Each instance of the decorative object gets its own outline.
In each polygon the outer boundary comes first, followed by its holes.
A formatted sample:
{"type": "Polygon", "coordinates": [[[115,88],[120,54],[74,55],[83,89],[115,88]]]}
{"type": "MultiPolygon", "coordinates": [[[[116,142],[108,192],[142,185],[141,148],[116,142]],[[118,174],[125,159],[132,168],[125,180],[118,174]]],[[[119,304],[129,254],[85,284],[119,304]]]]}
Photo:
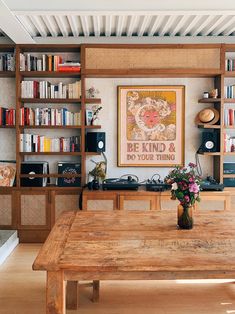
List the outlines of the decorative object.
{"type": "Polygon", "coordinates": [[[0,162],[0,186],[11,187],[14,185],[15,178],[16,172],[16,164],[15,160],[14,162],[3,161],[5,162],[0,162]]]}
{"type": "Polygon", "coordinates": [[[91,121],[91,125],[99,125],[100,120],[99,117],[99,111],[103,108],[100,106],[101,107],[95,106],[91,109],[93,110],[93,116],[91,121]]]}
{"type": "Polygon", "coordinates": [[[86,89],[87,95],[87,97],[90,98],[94,98],[99,94],[99,90],[94,88],[93,86],[91,87],[87,90],[86,89]]]}
{"type": "Polygon", "coordinates": [[[218,122],[219,120],[220,116],[219,112],[214,108],[213,107],[209,108],[206,108],[200,111],[197,115],[195,120],[196,124],[200,124],[200,123],[204,124],[208,124],[212,125],[218,122]]]}
{"type": "Polygon", "coordinates": [[[93,117],[93,111],[90,109],[86,109],[86,124],[87,126],[91,125],[93,117]]]}
{"type": "Polygon", "coordinates": [[[188,168],[184,167],[180,167],[178,166],[170,172],[168,176],[165,179],[166,183],[172,185],[171,194],[171,199],[178,199],[180,203],[178,207],[178,229],[193,229],[193,218],[192,216],[193,212],[192,208],[196,201],[200,201],[199,194],[200,186],[200,182],[201,178],[197,175],[195,170],[196,166],[195,164],[189,162],[188,168]]]}
{"type": "Polygon", "coordinates": [[[212,98],[217,98],[218,96],[218,89],[213,89],[209,92],[209,96],[212,98]]]}
{"type": "Polygon", "coordinates": [[[154,167],[152,166],[169,167],[179,165],[183,165],[184,161],[184,108],[185,90],[184,86],[118,86],[118,166],[139,166],[154,167]]]}
{"type": "Polygon", "coordinates": [[[203,98],[209,98],[209,92],[204,92],[203,94],[203,98]]]}
{"type": "Polygon", "coordinates": [[[104,159],[103,161],[97,162],[92,159],[91,158],[91,162],[95,163],[95,167],[90,171],[89,170],[88,176],[92,176],[93,177],[95,181],[103,181],[105,179],[107,171],[107,160],[106,156],[103,151],[102,154],[102,155],[104,159]]]}

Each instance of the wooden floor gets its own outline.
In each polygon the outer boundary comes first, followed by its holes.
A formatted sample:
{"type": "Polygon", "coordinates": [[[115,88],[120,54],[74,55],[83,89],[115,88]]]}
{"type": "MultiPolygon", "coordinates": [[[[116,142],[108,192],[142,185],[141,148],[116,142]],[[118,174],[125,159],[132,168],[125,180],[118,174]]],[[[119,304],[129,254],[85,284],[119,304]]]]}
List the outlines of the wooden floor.
{"type": "MultiPolygon", "coordinates": [[[[99,303],[92,303],[90,300],[91,293],[90,288],[86,287],[81,288],[80,307],[78,311],[67,311],[68,314],[143,314],[230,314],[235,313],[235,284],[231,282],[217,281],[163,281],[159,282],[153,281],[113,281],[111,282],[101,282],[101,294],[99,303]]],[[[31,266],[40,246],[29,244],[20,244],[7,260],[0,268],[0,314],[45,314],[45,272],[32,272],[31,266]]]]}

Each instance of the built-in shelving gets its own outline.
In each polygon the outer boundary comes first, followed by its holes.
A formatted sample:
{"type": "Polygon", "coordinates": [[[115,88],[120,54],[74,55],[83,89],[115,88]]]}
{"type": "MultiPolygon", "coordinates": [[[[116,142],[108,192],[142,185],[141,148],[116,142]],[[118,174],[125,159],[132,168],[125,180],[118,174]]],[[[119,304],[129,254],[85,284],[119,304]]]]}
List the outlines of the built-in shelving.
{"type": "Polygon", "coordinates": [[[20,76],[25,77],[30,77],[35,78],[33,77],[52,78],[56,77],[58,78],[62,78],[66,77],[70,78],[72,77],[76,77],[76,78],[81,76],[81,73],[79,72],[67,72],[49,71],[20,71],[19,74],[20,76]]]}

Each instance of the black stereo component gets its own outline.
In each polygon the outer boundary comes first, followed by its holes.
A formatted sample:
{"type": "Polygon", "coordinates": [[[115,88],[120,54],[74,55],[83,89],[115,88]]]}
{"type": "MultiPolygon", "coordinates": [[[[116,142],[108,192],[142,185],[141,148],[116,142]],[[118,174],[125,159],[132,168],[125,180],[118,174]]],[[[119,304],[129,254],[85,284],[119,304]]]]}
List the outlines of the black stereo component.
{"type": "Polygon", "coordinates": [[[151,178],[146,181],[146,190],[149,191],[153,191],[157,192],[158,191],[162,191],[167,190],[171,188],[171,185],[164,183],[161,179],[160,175],[156,173],[151,178]]]}
{"type": "Polygon", "coordinates": [[[86,135],[86,151],[89,152],[105,152],[105,132],[88,132],[86,135]]]}
{"type": "MultiPolygon", "coordinates": [[[[27,161],[29,162],[22,162],[21,165],[21,174],[32,174],[30,175],[38,174],[40,175],[49,173],[49,163],[44,161],[43,162],[37,161],[39,162],[33,162],[27,161]]],[[[30,187],[45,187],[47,184],[49,179],[48,178],[36,177],[24,177],[26,178],[21,178],[21,186],[30,187]]]]}
{"type": "Polygon", "coordinates": [[[217,132],[203,132],[202,135],[202,143],[198,151],[199,153],[206,152],[218,152],[220,151],[219,138],[219,133],[217,132]]]}
{"type": "Polygon", "coordinates": [[[115,178],[105,179],[102,184],[103,191],[104,190],[138,190],[138,189],[140,185],[138,182],[138,178],[136,176],[132,175],[127,175],[127,178],[123,178],[125,177],[123,176],[119,178],[115,178]]]}
{"type": "Polygon", "coordinates": [[[213,177],[209,176],[206,179],[201,182],[200,186],[200,190],[205,191],[223,191],[224,187],[224,184],[221,184],[216,181],[213,177]]]}

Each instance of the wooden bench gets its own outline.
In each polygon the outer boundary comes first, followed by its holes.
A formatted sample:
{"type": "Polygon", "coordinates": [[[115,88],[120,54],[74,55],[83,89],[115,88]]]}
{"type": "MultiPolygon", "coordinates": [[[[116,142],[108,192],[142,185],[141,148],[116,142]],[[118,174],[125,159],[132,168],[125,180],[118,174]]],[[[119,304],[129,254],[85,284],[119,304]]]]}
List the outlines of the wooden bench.
{"type": "Polygon", "coordinates": [[[98,300],[99,290],[98,280],[136,280],[205,279],[209,278],[226,279],[235,278],[235,211],[228,211],[222,215],[220,211],[209,212],[205,211],[195,211],[195,227],[191,230],[176,230],[176,210],[172,211],[159,211],[137,212],[122,211],[102,212],[87,211],[73,212],[64,212],[57,221],[50,234],[40,251],[33,265],[33,269],[47,271],[47,301],[46,314],[65,314],[65,293],[66,281],[70,281],[70,296],[76,303],[77,293],[77,281],[84,280],[95,280],[94,300],[98,300]]]}

